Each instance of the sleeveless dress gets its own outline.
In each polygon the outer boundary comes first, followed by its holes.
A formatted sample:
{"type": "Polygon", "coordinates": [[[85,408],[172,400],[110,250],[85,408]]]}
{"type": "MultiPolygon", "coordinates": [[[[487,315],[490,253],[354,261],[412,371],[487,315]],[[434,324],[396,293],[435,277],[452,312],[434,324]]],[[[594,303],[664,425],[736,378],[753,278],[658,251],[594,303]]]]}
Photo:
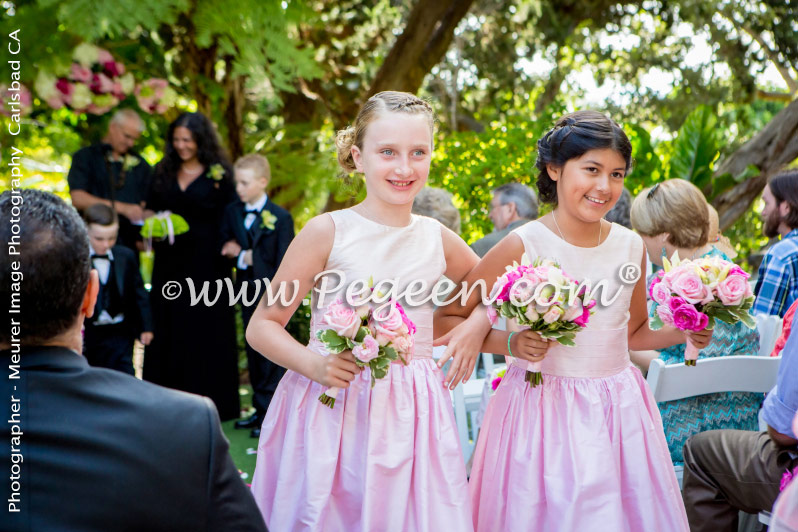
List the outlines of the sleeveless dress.
{"type": "Polygon", "coordinates": [[[578,280],[588,279],[593,287],[605,279],[607,288],[593,295],[599,304],[587,327],[575,336],[575,348],[552,344],[542,364],[543,384],[533,389],[524,380],[525,370],[514,362],[510,365],[486,411],[475,454],[470,484],[474,526],[477,531],[562,531],[595,530],[618,532],[688,531],[687,518],[665,438],[658,408],[642,375],[630,362],[627,344],[627,323],[634,284],[622,284],[619,272],[629,263],[639,266],[645,250],[641,239],[633,232],[615,223],[605,241],[594,248],[581,248],[568,244],[537,220],[513,231],[522,239],[528,258],[545,257],[557,260],[567,274],[578,280]]]}
{"type": "MultiPolygon", "coordinates": [[[[758,431],[758,413],[763,400],[763,394],[744,392],[721,392],[658,403],[672,460],[679,465],[683,464],[683,446],[691,436],[709,430],[730,429],[758,431]]],[[[741,322],[730,324],[717,320],[714,329],[710,345],[700,351],[699,358],[710,358],[722,356],[743,355],[756,356],[759,348],[759,334],[757,329],[750,329],[741,322]]],[[[666,365],[684,363],[685,344],[678,344],[661,350],[658,358],[664,361],[666,365]]],[[[725,260],[731,260],[714,246],[704,257],[717,256],[725,260]]],[[[649,315],[653,316],[656,311],[657,304],[650,300],[649,305],[649,315]]]]}
{"type": "MultiPolygon", "coordinates": [[[[365,368],[345,390],[339,390],[333,410],[317,401],[327,387],[289,370],[277,388],[262,426],[252,490],[270,531],[445,531],[449,532],[472,531],[465,466],[457,434],[451,398],[443,383],[443,374],[432,359],[432,303],[414,307],[399,299],[416,328],[414,355],[408,366],[393,363],[387,376],[371,388],[369,368],[365,368]]],[[[413,215],[411,224],[403,228],[377,224],[348,209],[329,213],[335,224],[335,239],[325,270],[339,270],[346,276],[336,294],[321,296],[313,289],[310,349],[325,356],[326,352],[315,336],[326,306],[340,296],[344,300],[345,287],[357,279],[395,280],[400,295],[412,281],[424,280],[429,288],[425,294],[411,297],[416,302],[425,298],[446,269],[440,224],[434,219],[413,215]]],[[[336,277],[328,281],[329,288],[340,284],[336,277]]]]}

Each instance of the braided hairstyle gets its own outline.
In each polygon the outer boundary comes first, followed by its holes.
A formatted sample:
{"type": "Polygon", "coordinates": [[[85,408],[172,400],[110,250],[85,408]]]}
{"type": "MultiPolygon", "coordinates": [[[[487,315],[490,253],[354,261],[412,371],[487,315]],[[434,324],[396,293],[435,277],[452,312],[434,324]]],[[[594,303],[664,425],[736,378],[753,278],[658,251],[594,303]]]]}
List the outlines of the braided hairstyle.
{"type": "Polygon", "coordinates": [[[336,145],[339,165],[347,173],[356,172],[356,166],[350,151],[353,145],[362,149],[367,126],[377,117],[380,112],[398,112],[410,114],[422,114],[427,116],[432,132],[435,123],[434,112],[430,104],[424,100],[410,93],[394,91],[383,91],[372,96],[361,108],[353,124],[349,127],[338,132],[336,136],[336,145]]]}
{"type": "Polygon", "coordinates": [[[552,129],[537,142],[538,154],[535,166],[539,172],[537,183],[540,199],[544,203],[557,204],[557,183],[548,175],[547,164],[560,168],[569,160],[580,157],[589,151],[599,149],[614,149],[625,159],[627,173],[632,165],[632,146],[626,135],[619,125],[606,116],[596,111],[584,110],[568,114],[560,118],[552,129]]]}

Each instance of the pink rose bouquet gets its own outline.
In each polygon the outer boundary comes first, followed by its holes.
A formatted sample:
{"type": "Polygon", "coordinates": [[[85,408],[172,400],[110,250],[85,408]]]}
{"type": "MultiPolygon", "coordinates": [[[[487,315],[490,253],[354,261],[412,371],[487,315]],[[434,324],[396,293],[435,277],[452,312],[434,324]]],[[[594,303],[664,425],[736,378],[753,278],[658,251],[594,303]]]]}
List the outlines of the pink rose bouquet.
{"type": "MultiPolygon", "coordinates": [[[[756,324],[749,310],[753,304],[754,298],[748,281],[749,275],[733,263],[716,256],[690,260],[680,260],[677,253],[670,260],[664,258],[664,271],[660,271],[649,286],[649,294],[655,306],[653,315],[650,319],[650,326],[654,331],[665,325],[672,326],[682,330],[698,331],[714,327],[716,319],[731,324],[741,321],[750,328],[754,328],[756,324]]],[[[698,356],[698,350],[688,339],[685,351],[685,365],[694,366],[698,356]]]]}
{"type": "MultiPolygon", "coordinates": [[[[350,348],[360,368],[368,366],[371,370],[371,386],[375,385],[377,379],[385,378],[391,363],[398,360],[407,365],[413,354],[415,325],[407,316],[399,302],[392,300],[381,304],[375,308],[364,297],[359,299],[357,307],[353,308],[338,299],[329,306],[323,316],[322,321],[328,328],[317,331],[316,336],[331,354],[336,354],[350,348]]],[[[319,401],[333,409],[338,391],[336,387],[330,387],[319,397],[319,401]]]]}
{"type": "MultiPolygon", "coordinates": [[[[549,259],[538,258],[530,265],[525,254],[520,265],[507,266],[507,272],[498,278],[491,292],[491,304],[488,308],[488,317],[494,324],[498,315],[514,320],[523,327],[537,332],[544,338],[555,340],[565,346],[575,346],[574,337],[579,330],[586,326],[596,304],[595,300],[588,299],[585,287],[580,288],[579,283],[569,277],[556,262],[549,259]]],[[[542,382],[542,375],[540,371],[540,362],[527,362],[526,380],[533,388],[542,382]]]]}

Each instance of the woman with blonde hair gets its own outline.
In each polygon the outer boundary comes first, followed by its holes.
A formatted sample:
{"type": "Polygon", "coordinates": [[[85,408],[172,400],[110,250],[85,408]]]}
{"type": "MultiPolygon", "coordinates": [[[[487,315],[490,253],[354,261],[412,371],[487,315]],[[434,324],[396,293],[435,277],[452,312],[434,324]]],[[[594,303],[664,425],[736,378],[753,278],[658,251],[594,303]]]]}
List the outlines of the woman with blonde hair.
{"type": "MultiPolygon", "coordinates": [[[[731,260],[718,246],[717,221],[711,230],[712,209],[699,189],[690,182],[680,179],[670,179],[645,189],[638,194],[631,207],[631,224],[645,242],[651,263],[662,266],[664,257],[671,258],[676,251],[680,258],[692,259],[715,256],[731,260]]],[[[683,463],[682,448],[689,437],[700,432],[717,429],[758,430],[758,412],[761,396],[752,393],[736,392],[724,392],[659,403],[660,410],[673,463],[683,463]]],[[[741,323],[731,325],[717,320],[711,343],[700,352],[701,358],[735,355],[756,355],[759,347],[759,336],[756,330],[749,329],[741,323]]],[[[658,357],[668,365],[684,363],[685,343],[662,349],[658,357]]],[[[647,368],[650,360],[636,361],[647,368]]],[[[655,309],[651,305],[650,314],[655,309]]]]}

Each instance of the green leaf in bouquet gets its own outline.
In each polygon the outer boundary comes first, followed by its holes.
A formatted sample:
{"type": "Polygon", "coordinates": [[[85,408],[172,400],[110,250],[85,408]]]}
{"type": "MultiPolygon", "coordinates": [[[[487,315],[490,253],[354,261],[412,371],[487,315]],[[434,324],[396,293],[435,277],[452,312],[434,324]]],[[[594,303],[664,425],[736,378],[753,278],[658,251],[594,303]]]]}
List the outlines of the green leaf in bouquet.
{"type": "Polygon", "coordinates": [[[397,360],[399,357],[395,349],[389,346],[386,346],[381,349],[383,353],[386,360],[389,361],[397,360]]]}
{"type": "Polygon", "coordinates": [[[654,331],[661,329],[664,325],[659,315],[655,311],[649,319],[649,328],[654,331]]]}
{"type": "Polygon", "coordinates": [[[367,334],[369,334],[369,329],[366,327],[360,327],[357,334],[355,338],[355,341],[359,343],[363,341],[367,334]]]}
{"type": "Polygon", "coordinates": [[[509,301],[505,301],[501,304],[500,313],[500,314],[506,317],[511,317],[514,315],[512,311],[513,310],[513,306],[509,301]]]}
{"type": "Polygon", "coordinates": [[[576,346],[576,344],[574,340],[574,335],[572,334],[563,334],[565,335],[561,335],[558,341],[561,345],[568,346],[576,346]]]}
{"type": "Polygon", "coordinates": [[[375,379],[379,379],[384,378],[387,374],[388,371],[387,368],[379,367],[372,367],[372,375],[375,379]]]}
{"type": "Polygon", "coordinates": [[[739,318],[741,322],[745,324],[749,329],[756,329],[756,321],[754,317],[746,310],[745,310],[738,313],[739,318]]]}
{"type": "Polygon", "coordinates": [[[317,333],[318,338],[328,346],[342,346],[346,345],[346,339],[340,336],[337,332],[332,329],[326,329],[320,333],[317,333]]]}

